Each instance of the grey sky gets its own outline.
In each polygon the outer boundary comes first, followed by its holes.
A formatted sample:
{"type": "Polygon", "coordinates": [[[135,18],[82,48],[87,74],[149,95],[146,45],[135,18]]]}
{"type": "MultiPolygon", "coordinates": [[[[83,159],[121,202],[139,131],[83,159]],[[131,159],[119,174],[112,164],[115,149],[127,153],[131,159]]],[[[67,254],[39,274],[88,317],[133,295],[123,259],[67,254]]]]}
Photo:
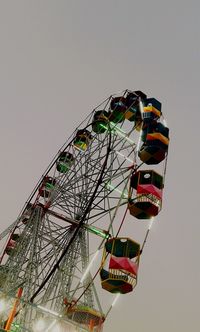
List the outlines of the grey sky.
{"type": "Polygon", "coordinates": [[[58,149],[75,128],[99,102],[111,94],[126,89],[141,89],[150,96],[157,97],[163,104],[163,111],[167,119],[171,132],[171,141],[164,198],[163,209],[158,218],[141,261],[139,281],[135,293],[122,297],[113,310],[103,331],[146,332],[180,332],[197,331],[199,326],[200,306],[200,294],[199,239],[200,233],[199,210],[199,126],[200,120],[199,109],[200,57],[199,18],[200,6],[199,1],[172,0],[166,1],[100,0],[55,0],[0,0],[0,140],[1,160],[0,169],[1,231],[15,219],[35,184],[58,149]]]}

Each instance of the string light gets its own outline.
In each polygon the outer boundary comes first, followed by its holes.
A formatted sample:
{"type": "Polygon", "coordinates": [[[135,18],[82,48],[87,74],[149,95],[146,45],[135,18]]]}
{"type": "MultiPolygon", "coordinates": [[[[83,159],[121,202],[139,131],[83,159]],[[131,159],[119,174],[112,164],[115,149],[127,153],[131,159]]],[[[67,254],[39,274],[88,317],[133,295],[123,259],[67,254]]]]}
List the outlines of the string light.
{"type": "Polygon", "coordinates": [[[116,153],[120,156],[128,161],[133,164],[134,163],[133,160],[130,159],[119,152],[120,151],[115,150],[116,153]]]}
{"type": "Polygon", "coordinates": [[[53,311],[40,305],[38,305],[37,308],[42,310],[43,311],[47,313],[49,313],[57,317],[63,317],[61,315],[56,312],[53,311]]]}
{"type": "Polygon", "coordinates": [[[154,221],[154,217],[153,216],[150,220],[148,228],[149,231],[151,229],[154,221]]]}
{"type": "Polygon", "coordinates": [[[110,306],[114,307],[116,304],[116,303],[118,300],[121,294],[119,292],[114,299],[112,305],[110,306]]]}
{"type": "Polygon", "coordinates": [[[93,264],[97,257],[99,253],[99,249],[98,249],[91,260],[84,273],[80,281],[82,284],[85,279],[93,264]]]}

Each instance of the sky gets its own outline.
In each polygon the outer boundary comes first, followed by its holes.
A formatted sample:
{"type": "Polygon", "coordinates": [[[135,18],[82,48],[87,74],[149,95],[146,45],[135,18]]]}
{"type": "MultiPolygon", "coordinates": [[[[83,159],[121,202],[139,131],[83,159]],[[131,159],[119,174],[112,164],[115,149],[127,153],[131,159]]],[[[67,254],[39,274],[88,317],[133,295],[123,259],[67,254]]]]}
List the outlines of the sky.
{"type": "Polygon", "coordinates": [[[167,0],[138,1],[128,0],[55,0],[0,0],[0,146],[1,154],[0,173],[1,231],[15,220],[28,196],[59,148],[94,107],[111,94],[127,89],[144,91],[162,102],[163,112],[170,128],[170,146],[164,195],[163,208],[152,231],[142,259],[137,287],[132,295],[123,296],[113,309],[104,328],[104,332],[161,332],[180,332],[197,331],[199,326],[200,304],[200,287],[199,242],[200,227],[198,206],[199,202],[199,122],[200,48],[199,37],[200,25],[199,20],[200,2],[193,0],[167,0]]]}

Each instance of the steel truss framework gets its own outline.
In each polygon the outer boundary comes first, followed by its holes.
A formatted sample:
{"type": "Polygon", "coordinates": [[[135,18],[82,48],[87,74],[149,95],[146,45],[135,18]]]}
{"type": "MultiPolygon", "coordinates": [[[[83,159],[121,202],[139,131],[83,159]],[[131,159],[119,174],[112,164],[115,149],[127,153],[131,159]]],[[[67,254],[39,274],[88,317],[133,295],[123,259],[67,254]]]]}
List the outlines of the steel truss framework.
{"type": "MultiPolygon", "coordinates": [[[[84,152],[76,148],[73,143],[77,130],[73,134],[60,150],[35,188],[18,218],[1,236],[2,238],[8,235],[8,242],[12,234],[18,234],[19,238],[12,254],[8,255],[3,251],[0,273],[0,281],[1,293],[13,303],[18,289],[22,288],[23,292],[15,314],[14,322],[20,326],[20,331],[33,331],[35,322],[42,317],[49,317],[49,327],[45,330],[53,331],[54,320],[59,318],[63,330],[80,331],[88,331],[88,327],[81,323],[77,323],[73,316],[67,315],[67,306],[77,301],[76,305],[88,307],[99,313],[103,320],[105,313],[96,280],[90,271],[83,277],[93,254],[97,249],[101,249],[107,237],[116,235],[115,219],[120,210],[126,209],[127,205],[130,175],[136,169],[143,166],[138,160],[137,152],[140,141],[140,134],[135,128],[133,122],[124,121],[119,124],[110,123],[108,130],[101,134],[97,134],[92,131],[92,121],[94,113],[98,110],[108,110],[112,95],[95,109],[81,125],[78,129],[86,128],[93,135],[86,151],[84,152]],[[74,163],[65,175],[57,171],[56,162],[61,151],[70,152],[74,158],[74,163]],[[43,180],[47,175],[56,179],[56,183],[50,197],[41,197],[38,192],[43,180]],[[28,220],[24,220],[24,214],[29,214],[28,220]]],[[[1,327],[3,327],[7,316],[1,315],[1,327]]],[[[100,331],[102,327],[94,327],[93,331],[100,331]]]]}

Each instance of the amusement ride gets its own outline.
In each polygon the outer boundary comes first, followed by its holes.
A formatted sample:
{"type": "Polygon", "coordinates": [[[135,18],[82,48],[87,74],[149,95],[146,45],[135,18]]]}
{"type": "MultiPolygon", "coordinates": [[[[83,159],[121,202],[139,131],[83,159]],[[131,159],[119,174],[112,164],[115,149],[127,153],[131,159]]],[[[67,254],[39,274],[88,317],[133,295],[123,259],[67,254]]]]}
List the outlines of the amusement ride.
{"type": "Polygon", "coordinates": [[[73,133],[54,158],[32,192],[16,221],[0,234],[1,247],[0,278],[0,331],[21,332],[76,332],[101,332],[105,321],[118,298],[133,291],[137,284],[140,259],[152,225],[161,208],[167,161],[169,138],[169,131],[161,109],[161,104],[157,99],[149,97],[141,91],[126,90],[117,95],[112,95],[95,108],[73,133]],[[132,234],[126,232],[126,223],[131,224],[132,234]]]}

